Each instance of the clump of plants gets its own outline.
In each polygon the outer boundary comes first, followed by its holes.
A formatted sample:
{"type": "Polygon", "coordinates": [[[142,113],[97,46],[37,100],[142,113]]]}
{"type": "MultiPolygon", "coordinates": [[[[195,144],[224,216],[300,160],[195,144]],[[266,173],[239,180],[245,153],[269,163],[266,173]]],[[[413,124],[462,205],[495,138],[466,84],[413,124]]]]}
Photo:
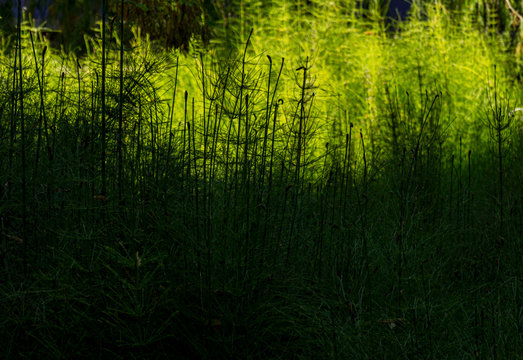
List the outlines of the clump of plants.
{"type": "Polygon", "coordinates": [[[280,7],[268,8],[273,20],[256,19],[260,30],[246,31],[232,52],[219,43],[199,52],[156,51],[138,28],[112,27],[102,20],[96,37],[89,40],[84,58],[53,50],[38,28],[25,26],[19,18],[16,44],[0,56],[0,247],[1,337],[5,341],[5,357],[71,358],[75,357],[154,358],[396,358],[517,358],[521,348],[521,252],[520,125],[506,92],[520,93],[519,83],[510,83],[509,69],[495,68],[498,48],[469,24],[457,26],[446,17],[447,8],[437,4],[390,35],[384,26],[334,3],[316,4],[313,11],[279,2],[280,7]],[[336,14],[334,26],[313,18],[336,14]]]}

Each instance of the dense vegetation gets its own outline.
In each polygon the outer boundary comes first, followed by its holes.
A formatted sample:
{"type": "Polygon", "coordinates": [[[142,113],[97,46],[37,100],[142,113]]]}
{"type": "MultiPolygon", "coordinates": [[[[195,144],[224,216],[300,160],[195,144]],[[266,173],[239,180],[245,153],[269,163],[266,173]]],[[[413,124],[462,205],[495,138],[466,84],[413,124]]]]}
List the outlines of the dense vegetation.
{"type": "Polygon", "coordinates": [[[523,199],[523,130],[518,5],[508,9],[504,1],[414,2],[407,22],[387,22],[382,1],[369,2],[365,7],[350,1],[280,1],[230,2],[232,10],[226,24],[217,17],[208,46],[199,41],[187,42],[186,49],[165,48],[130,21],[112,3],[115,19],[97,22],[81,56],[52,47],[46,30],[19,18],[15,33],[4,33],[0,56],[0,337],[5,358],[112,358],[491,359],[522,359],[523,350],[522,263],[523,199]]]}

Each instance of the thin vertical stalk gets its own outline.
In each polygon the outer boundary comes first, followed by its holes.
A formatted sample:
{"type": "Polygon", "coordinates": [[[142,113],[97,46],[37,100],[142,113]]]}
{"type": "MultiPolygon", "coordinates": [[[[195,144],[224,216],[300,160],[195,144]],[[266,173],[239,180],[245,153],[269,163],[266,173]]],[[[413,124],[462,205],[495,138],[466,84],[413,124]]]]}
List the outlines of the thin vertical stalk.
{"type": "Polygon", "coordinates": [[[303,80],[301,88],[300,109],[299,123],[298,134],[297,157],[296,166],[295,181],[297,188],[297,192],[300,188],[300,178],[302,147],[302,134],[304,125],[305,117],[305,110],[304,106],[305,98],[306,83],[308,66],[308,57],[304,66],[299,68],[298,70],[303,70],[303,80]]]}
{"type": "MultiPolygon", "coordinates": [[[[262,252],[265,248],[267,240],[268,222],[269,216],[271,212],[271,199],[273,180],[274,155],[275,145],[275,138],[277,119],[278,110],[279,102],[275,106],[272,128],[271,147],[269,166],[268,182],[267,193],[267,197],[265,207],[265,214],[264,229],[262,239],[262,252]]],[[[260,268],[263,264],[264,258],[262,254],[262,259],[260,264],[260,268]]]]}
{"type": "Polygon", "coordinates": [[[236,138],[237,142],[236,146],[235,163],[235,172],[234,176],[235,194],[234,200],[236,205],[238,194],[238,177],[239,159],[241,128],[242,106],[243,96],[243,92],[245,85],[245,80],[246,76],[245,72],[246,56],[247,50],[253,31],[251,28],[249,36],[245,44],[244,51],[242,59],[242,68],[240,88],[239,97],[238,125],[237,130],[237,136],[236,138]]]}
{"type": "Polygon", "coordinates": [[[459,226],[461,224],[462,216],[462,211],[461,207],[462,199],[462,166],[462,138],[460,135],[459,140],[459,165],[457,177],[458,178],[457,183],[457,220],[459,226]]]}
{"type": "Polygon", "coordinates": [[[346,199],[346,194],[345,189],[346,191],[347,171],[348,154],[349,144],[350,139],[348,133],[346,133],[345,136],[344,156],[343,159],[340,189],[339,207],[340,223],[339,225],[342,226],[343,219],[345,214],[344,214],[346,199]]]}
{"type": "Polygon", "coordinates": [[[24,105],[23,78],[22,55],[22,38],[21,34],[22,16],[22,0],[18,0],[18,15],[17,26],[18,48],[19,84],[20,115],[21,133],[21,155],[22,177],[21,181],[22,191],[22,225],[24,261],[24,274],[27,275],[28,267],[27,250],[28,246],[27,233],[27,215],[26,170],[26,139],[25,128],[24,105]]]}
{"type": "MultiPolygon", "coordinates": [[[[189,133],[192,127],[192,134],[191,132],[193,151],[194,175],[194,182],[195,204],[195,222],[197,237],[196,253],[197,255],[197,267],[198,273],[201,273],[201,256],[200,252],[201,242],[200,217],[199,196],[199,184],[197,164],[196,147],[195,115],[194,98],[192,98],[192,123],[189,123],[189,133]]],[[[189,141],[189,149],[191,145],[191,141],[189,141]]],[[[190,159],[189,161],[189,169],[190,167],[190,159]]]]}
{"type": "Polygon", "coordinates": [[[166,173],[169,169],[169,164],[171,155],[172,143],[173,134],[172,133],[172,128],[174,113],[176,95],[177,85],[178,74],[179,64],[179,59],[177,56],[176,65],[175,81],[174,85],[172,102],[170,115],[169,116],[169,129],[168,134],[169,138],[168,143],[168,148],[166,162],[166,173]]]}
{"type": "Polygon", "coordinates": [[[246,207],[245,211],[246,217],[246,228],[245,243],[246,253],[244,269],[244,275],[246,275],[247,270],[249,262],[250,230],[251,232],[250,215],[250,166],[248,161],[249,141],[249,101],[249,97],[247,94],[245,97],[245,106],[246,110],[245,119],[245,143],[244,148],[243,171],[243,185],[245,189],[245,197],[246,207]]]}
{"type": "MultiPolygon", "coordinates": [[[[266,119],[264,129],[264,140],[262,150],[262,160],[260,182],[260,189],[264,186],[265,180],[266,165],[267,147],[268,133],[270,121],[271,114],[271,110],[273,105],[279,82],[282,72],[284,64],[284,59],[283,57],[280,68],[272,94],[272,97],[270,97],[270,77],[272,66],[272,59],[268,56],[270,63],[269,74],[269,78],[267,90],[267,100],[266,119]]],[[[279,107],[276,103],[275,110],[279,107]]],[[[260,196],[262,196],[262,191],[260,191],[260,196]]]]}
{"type": "MultiPolygon", "coordinates": [[[[466,222],[467,226],[470,227],[470,219],[471,219],[470,215],[472,198],[471,185],[471,150],[469,150],[468,153],[468,182],[467,199],[466,222]]],[[[467,235],[471,232],[467,231],[467,235]]]]}
{"type": "Polygon", "coordinates": [[[451,161],[450,178],[450,185],[449,204],[450,208],[449,209],[449,217],[452,217],[453,209],[453,191],[454,171],[454,160],[455,156],[454,153],[451,157],[451,161]]]}
{"type": "Polygon", "coordinates": [[[365,146],[364,138],[362,132],[360,131],[361,142],[362,150],[362,154],[364,166],[363,183],[363,190],[364,206],[362,210],[362,230],[364,258],[366,275],[365,278],[369,281],[370,274],[369,267],[368,251],[367,236],[367,217],[368,195],[368,181],[367,177],[368,175],[367,160],[365,146]]]}
{"type": "Polygon", "coordinates": [[[39,113],[38,130],[37,143],[35,165],[35,171],[34,178],[37,179],[37,172],[39,161],[39,155],[41,144],[41,138],[42,122],[46,123],[45,124],[44,133],[46,140],[46,145],[49,145],[46,120],[45,114],[44,97],[43,81],[44,73],[44,62],[47,46],[44,47],[42,54],[42,74],[40,75],[37,56],[36,51],[34,44],[32,32],[30,32],[30,36],[33,53],[35,64],[35,68],[38,84],[39,90],[40,106],[39,113]]]}
{"type": "Polygon", "coordinates": [[[17,103],[18,103],[16,94],[17,90],[17,80],[18,58],[17,53],[15,53],[13,67],[12,89],[10,102],[11,106],[10,123],[10,131],[9,154],[9,167],[8,178],[7,185],[8,183],[7,194],[9,199],[11,194],[12,189],[13,165],[15,151],[14,147],[15,145],[15,141],[17,125],[15,119],[17,111],[17,103]]]}
{"type": "Polygon", "coordinates": [[[347,135],[347,153],[346,158],[344,162],[344,166],[346,166],[346,170],[343,171],[346,173],[346,180],[343,189],[343,210],[342,214],[346,213],[348,190],[352,180],[351,162],[352,140],[352,131],[353,125],[351,122],[349,125],[349,132],[347,135]]]}
{"type": "MultiPolygon", "coordinates": [[[[231,69],[232,68],[228,67],[223,84],[223,91],[221,97],[222,105],[216,104],[215,123],[213,133],[212,149],[211,152],[212,155],[210,169],[211,167],[211,180],[214,179],[216,169],[216,165],[217,147],[219,139],[219,134],[221,126],[221,122],[223,114],[224,107],[223,103],[225,99],[225,96],[227,88],[227,84],[229,77],[231,69]]],[[[224,177],[225,181],[227,180],[227,177],[224,177]]]]}
{"type": "MultiPolygon", "coordinates": [[[[188,93],[189,92],[185,91],[184,96],[184,123],[183,127],[182,146],[182,157],[181,162],[182,160],[182,165],[181,167],[183,172],[185,165],[186,141],[187,133],[187,109],[188,93]]],[[[183,178],[183,174],[182,176],[182,188],[183,190],[184,183],[183,178]]],[[[185,181],[188,181],[188,177],[187,180],[185,181]]]]}
{"type": "Polygon", "coordinates": [[[101,65],[102,69],[101,80],[101,148],[101,170],[102,174],[101,195],[104,196],[106,195],[106,102],[105,95],[106,87],[105,89],[106,75],[106,22],[107,0],[102,0],[102,58],[101,65]]]}
{"type": "MultiPolygon", "coordinates": [[[[270,120],[270,85],[271,81],[272,61],[271,56],[267,55],[269,62],[269,69],[267,89],[267,94],[266,113],[265,118],[264,135],[264,139],[262,148],[261,167],[260,186],[263,186],[265,173],[265,161],[267,141],[268,129],[269,124],[270,120]]],[[[260,192],[259,191],[261,197],[261,190],[260,192]]]]}
{"type": "Polygon", "coordinates": [[[119,81],[119,107],[118,130],[118,142],[117,146],[118,164],[118,196],[119,204],[122,205],[123,195],[122,191],[123,173],[123,153],[122,149],[123,145],[123,101],[124,81],[123,77],[124,57],[124,0],[120,0],[120,47],[119,52],[120,58],[119,81]]]}

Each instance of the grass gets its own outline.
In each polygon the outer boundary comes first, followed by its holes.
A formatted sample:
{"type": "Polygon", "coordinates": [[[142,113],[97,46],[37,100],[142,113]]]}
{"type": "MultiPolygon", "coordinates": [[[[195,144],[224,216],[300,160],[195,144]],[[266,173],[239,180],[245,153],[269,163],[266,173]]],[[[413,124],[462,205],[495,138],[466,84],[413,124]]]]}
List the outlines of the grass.
{"type": "Polygon", "coordinates": [[[288,15],[300,10],[275,11],[272,23],[249,19],[262,30],[244,36],[244,42],[227,56],[219,44],[193,57],[157,50],[134,28],[132,40],[122,42],[123,27],[112,33],[100,26],[101,39],[89,39],[88,55],[78,59],[51,49],[36,29],[24,26],[18,37],[22,46],[4,50],[0,59],[0,146],[1,320],[0,333],[6,358],[248,358],[519,359],[522,352],[521,256],[522,208],[521,174],[522,132],[520,119],[509,114],[522,89],[500,61],[499,45],[467,23],[458,27],[448,21],[443,7],[435,6],[421,19],[414,18],[393,37],[378,25],[326,6],[312,16],[335,16],[333,24],[288,15]],[[347,28],[335,24],[353,20],[347,28]]]}

